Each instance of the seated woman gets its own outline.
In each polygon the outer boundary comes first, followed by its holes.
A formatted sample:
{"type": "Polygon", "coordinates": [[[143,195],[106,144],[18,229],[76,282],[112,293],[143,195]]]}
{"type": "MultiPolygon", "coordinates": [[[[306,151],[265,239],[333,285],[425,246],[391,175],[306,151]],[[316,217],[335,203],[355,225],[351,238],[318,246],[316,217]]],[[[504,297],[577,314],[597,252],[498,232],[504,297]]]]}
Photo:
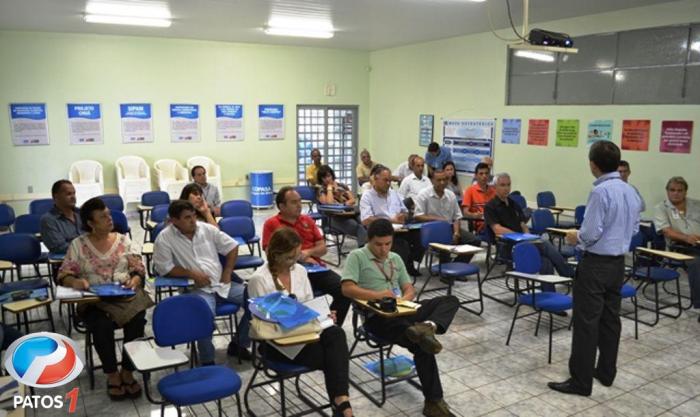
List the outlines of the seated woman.
{"type": "Polygon", "coordinates": [[[448,176],[448,184],[446,188],[452,191],[456,196],[458,201],[461,202],[462,200],[462,189],[459,183],[457,173],[454,162],[448,161],[443,164],[443,169],[448,176]]]}
{"type": "MultiPolygon", "coordinates": [[[[301,253],[301,239],[295,231],[289,228],[284,227],[275,231],[271,236],[267,250],[267,262],[252,275],[248,285],[248,291],[251,298],[263,296],[278,291],[295,296],[298,301],[304,302],[315,298],[305,269],[296,263],[301,253]]],[[[306,345],[292,361],[274,348],[266,351],[268,358],[275,361],[293,363],[323,371],[327,391],[334,404],[334,416],[353,416],[349,401],[349,356],[345,333],[340,326],[333,326],[324,330],[320,336],[320,342],[306,345]]]]}
{"type": "Polygon", "coordinates": [[[141,388],[133,375],[134,367],[126,354],[122,352],[122,371],[118,373],[114,332],[116,328],[123,328],[125,343],[144,336],[145,316],[146,310],[154,304],[142,289],[145,270],[139,253],[132,246],[130,239],[125,235],[113,232],[113,224],[110,212],[101,199],[97,197],[86,201],[79,210],[83,228],[88,232],[72,240],[57,277],[58,284],[80,290],[89,290],[92,285],[118,283],[136,291],[136,295],[126,299],[118,298],[80,305],[77,312],[92,335],[95,347],[107,377],[108,396],[113,400],[121,400],[127,397],[135,398],[141,395],[141,388]]]}
{"type": "MultiPolygon", "coordinates": [[[[317,184],[320,185],[318,199],[320,204],[341,204],[349,206],[354,206],[356,202],[355,198],[352,192],[346,185],[336,182],[336,177],[332,168],[327,165],[322,165],[317,172],[317,184]]],[[[332,227],[347,235],[353,236],[357,239],[358,247],[362,247],[366,243],[367,237],[366,230],[356,217],[349,217],[335,216],[332,220],[332,227]]]]}
{"type": "Polygon", "coordinates": [[[218,228],[219,227],[203,195],[202,189],[197,183],[192,183],[185,186],[182,191],[180,196],[180,200],[188,201],[195,207],[198,221],[202,221],[210,224],[218,228]]]}

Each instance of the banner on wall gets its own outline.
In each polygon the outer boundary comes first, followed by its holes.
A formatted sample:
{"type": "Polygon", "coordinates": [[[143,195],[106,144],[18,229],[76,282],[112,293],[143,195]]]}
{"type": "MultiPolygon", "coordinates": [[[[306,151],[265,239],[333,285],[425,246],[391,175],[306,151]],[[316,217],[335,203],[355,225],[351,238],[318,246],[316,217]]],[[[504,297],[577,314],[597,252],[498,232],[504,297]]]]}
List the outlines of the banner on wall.
{"type": "Polygon", "coordinates": [[[45,103],[10,103],[9,106],[11,137],[14,146],[48,145],[49,141],[47,115],[47,108],[45,103]]]}
{"type": "Polygon", "coordinates": [[[629,150],[648,151],[649,147],[650,127],[650,120],[623,120],[622,131],[621,146],[623,150],[629,150]]]}
{"type": "Polygon", "coordinates": [[[151,143],[154,141],[151,105],[150,103],[126,103],[120,105],[120,112],[122,135],[122,140],[124,144],[137,143],[151,143]]]}
{"type": "Polygon", "coordinates": [[[102,123],[100,104],[90,103],[72,104],[68,103],[67,108],[69,131],[69,139],[71,145],[103,144],[102,123]]]}
{"type": "Polygon", "coordinates": [[[663,121],[661,129],[660,152],[680,153],[690,153],[691,148],[693,121],[663,121]]]}
{"type": "Polygon", "coordinates": [[[458,119],[447,119],[443,121],[443,146],[450,149],[457,172],[462,172],[473,173],[476,165],[486,156],[493,157],[493,147],[495,132],[495,119],[478,119],[474,120],[458,119]]]}
{"type": "Polygon", "coordinates": [[[587,135],[587,144],[589,145],[597,141],[604,140],[612,141],[612,136],[613,120],[594,120],[589,122],[588,126],[587,135]]]}
{"type": "Polygon", "coordinates": [[[428,114],[420,114],[419,117],[419,146],[427,147],[433,141],[434,119],[434,115],[428,114]]]}
{"type": "Polygon", "coordinates": [[[528,145],[547,146],[548,142],[549,119],[530,119],[528,129],[528,139],[527,141],[528,145]]]}
{"type": "Polygon", "coordinates": [[[521,119],[503,119],[502,124],[502,133],[501,137],[502,143],[507,144],[519,144],[521,135],[521,119]]]}
{"type": "Polygon", "coordinates": [[[180,143],[199,142],[199,105],[195,104],[170,104],[171,131],[171,142],[176,143],[180,143]]]}
{"type": "Polygon", "coordinates": [[[244,140],[243,106],[238,104],[218,104],[215,106],[216,114],[216,140],[220,142],[239,141],[244,140]]]}
{"type": "Polygon", "coordinates": [[[284,139],[284,105],[259,105],[259,139],[264,140],[269,140],[284,139]]]}
{"type": "Polygon", "coordinates": [[[579,119],[558,119],[556,127],[556,146],[563,147],[578,147],[579,127],[579,119]]]}

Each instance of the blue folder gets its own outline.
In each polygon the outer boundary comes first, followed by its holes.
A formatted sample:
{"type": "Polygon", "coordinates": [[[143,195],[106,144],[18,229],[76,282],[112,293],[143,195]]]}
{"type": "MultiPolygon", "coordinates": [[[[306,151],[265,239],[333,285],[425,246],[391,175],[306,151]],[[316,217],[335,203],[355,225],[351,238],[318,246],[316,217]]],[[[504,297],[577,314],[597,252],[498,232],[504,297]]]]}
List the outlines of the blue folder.
{"type": "Polygon", "coordinates": [[[323,265],[308,263],[301,263],[302,266],[306,269],[307,273],[316,273],[325,272],[329,270],[329,268],[323,265]]]}
{"type": "Polygon", "coordinates": [[[410,230],[417,230],[422,228],[423,224],[421,223],[409,223],[404,225],[404,228],[410,230]]]}
{"type": "Polygon", "coordinates": [[[541,239],[541,237],[537,235],[526,233],[510,233],[502,235],[502,238],[508,240],[515,242],[518,242],[536,240],[541,239]]]}
{"type": "Polygon", "coordinates": [[[99,284],[90,286],[89,291],[90,292],[100,297],[123,297],[136,295],[133,289],[126,288],[119,284],[99,284]]]}
{"type": "Polygon", "coordinates": [[[342,204],[321,204],[319,205],[318,206],[318,210],[321,211],[347,212],[354,211],[354,206],[350,206],[342,204]]]}
{"type": "Polygon", "coordinates": [[[319,313],[313,310],[289,296],[285,295],[280,292],[275,292],[264,296],[255,298],[250,300],[250,310],[253,315],[264,320],[276,322],[285,330],[289,330],[310,322],[318,317],[319,313]]]}

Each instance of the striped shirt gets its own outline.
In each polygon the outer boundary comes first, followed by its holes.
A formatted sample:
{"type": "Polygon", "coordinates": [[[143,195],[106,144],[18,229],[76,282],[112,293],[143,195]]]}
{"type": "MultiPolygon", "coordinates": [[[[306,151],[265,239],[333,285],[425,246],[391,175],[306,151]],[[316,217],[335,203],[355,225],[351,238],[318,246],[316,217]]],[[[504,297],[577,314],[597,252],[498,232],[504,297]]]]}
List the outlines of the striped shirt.
{"type": "Polygon", "coordinates": [[[619,256],[628,252],[631,239],[634,234],[638,232],[641,208],[641,201],[634,188],[620,179],[619,173],[615,171],[601,175],[594,183],[594,187],[588,198],[584,220],[578,233],[578,245],[580,249],[600,255],[619,256]]]}

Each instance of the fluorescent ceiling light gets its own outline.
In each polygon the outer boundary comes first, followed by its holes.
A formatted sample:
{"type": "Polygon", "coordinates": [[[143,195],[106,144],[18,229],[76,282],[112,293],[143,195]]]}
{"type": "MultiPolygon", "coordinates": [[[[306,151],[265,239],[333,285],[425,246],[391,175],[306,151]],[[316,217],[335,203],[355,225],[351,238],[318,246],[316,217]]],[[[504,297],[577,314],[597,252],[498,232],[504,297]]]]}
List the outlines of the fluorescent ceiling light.
{"type": "Polygon", "coordinates": [[[517,50],[514,55],[522,58],[526,58],[540,61],[545,62],[554,62],[555,58],[552,54],[534,51],[526,50],[517,50]]]}
{"type": "Polygon", "coordinates": [[[130,1],[122,0],[99,0],[95,1],[89,1],[86,6],[86,13],[84,20],[90,23],[100,23],[130,25],[164,27],[169,27],[171,24],[171,14],[167,4],[168,3],[160,2],[134,0],[130,1]]]}
{"type": "Polygon", "coordinates": [[[171,27],[171,21],[166,19],[143,18],[137,17],[116,16],[106,15],[99,15],[89,14],[84,16],[85,22],[92,23],[114,24],[121,25],[141,26],[162,27],[171,27]]]}
{"type": "Polygon", "coordinates": [[[302,37],[328,39],[334,37],[334,29],[331,23],[326,19],[293,17],[283,16],[273,16],[268,23],[268,26],[264,27],[264,32],[269,35],[283,36],[302,37]]]}

